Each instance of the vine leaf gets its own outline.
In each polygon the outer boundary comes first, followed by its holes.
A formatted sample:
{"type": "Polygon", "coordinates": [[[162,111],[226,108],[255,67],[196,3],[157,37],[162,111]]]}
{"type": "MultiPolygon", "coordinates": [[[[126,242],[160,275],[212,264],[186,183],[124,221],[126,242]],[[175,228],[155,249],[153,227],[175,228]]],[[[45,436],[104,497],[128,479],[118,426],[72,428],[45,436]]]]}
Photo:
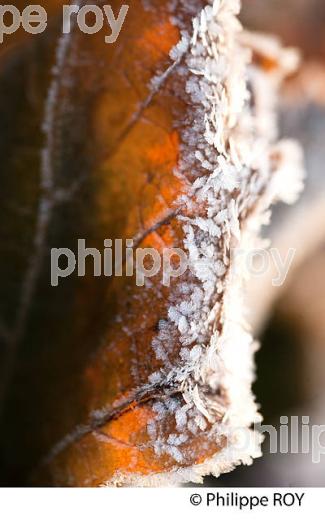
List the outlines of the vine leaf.
{"type": "MultiPolygon", "coordinates": [[[[12,284],[16,287],[3,310],[2,330],[5,344],[14,329],[12,382],[5,409],[3,433],[6,462],[21,476],[39,484],[78,485],[160,484],[198,481],[208,472],[217,475],[260,455],[260,438],[250,428],[260,417],[251,390],[255,344],[243,321],[241,300],[243,276],[238,258],[231,252],[255,245],[269,205],[279,198],[292,202],[301,188],[301,155],[296,143],[277,142],[273,108],[264,101],[273,98],[284,75],[293,71],[297,63],[295,52],[282,50],[274,41],[243,32],[238,21],[238,1],[175,2],[173,12],[164,0],[132,1],[117,43],[106,45],[102,31],[90,37],[81,33],[75,23],[71,34],[61,36],[56,44],[53,34],[47,34],[18,55],[19,66],[8,60],[9,85],[19,85],[8,110],[26,86],[26,78],[17,79],[20,67],[25,67],[27,78],[33,76],[40,93],[33,107],[27,92],[23,100],[22,128],[26,121],[33,126],[21,140],[31,145],[31,160],[4,162],[8,199],[16,193],[16,210],[27,207],[28,219],[21,214],[19,227],[10,222],[10,245],[26,243],[24,252],[14,258],[19,265],[19,277],[15,266],[9,266],[5,292],[12,284]],[[166,285],[160,272],[139,286],[135,276],[110,277],[74,276],[60,281],[59,288],[50,287],[50,247],[68,247],[74,252],[81,237],[90,246],[102,251],[104,240],[132,239],[136,248],[154,248],[162,256],[167,248],[180,248],[187,256],[192,267],[166,285]],[[248,445],[240,446],[239,430],[247,434],[248,445]],[[35,74],[33,51],[41,57],[35,74]],[[17,321],[9,322],[14,308],[17,321]],[[294,178],[285,173],[296,170],[294,178]]],[[[10,144],[15,143],[21,130],[14,126],[10,144]]],[[[112,8],[118,12],[119,2],[113,1],[112,8]]]]}

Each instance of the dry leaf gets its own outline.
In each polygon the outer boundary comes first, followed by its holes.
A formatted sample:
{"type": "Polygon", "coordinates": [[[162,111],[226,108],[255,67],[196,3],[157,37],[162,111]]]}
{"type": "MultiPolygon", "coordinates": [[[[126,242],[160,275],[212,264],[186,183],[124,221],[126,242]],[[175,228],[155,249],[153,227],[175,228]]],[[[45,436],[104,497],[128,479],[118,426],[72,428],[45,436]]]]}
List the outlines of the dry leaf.
{"type": "MultiPolygon", "coordinates": [[[[217,475],[260,455],[260,437],[250,429],[260,416],[251,389],[255,345],[245,321],[240,257],[231,253],[256,246],[270,204],[279,198],[292,203],[301,189],[301,153],[295,142],[278,142],[273,100],[283,77],[297,67],[296,53],[282,50],[276,41],[243,32],[237,18],[240,3],[236,0],[194,1],[132,0],[125,24],[115,45],[106,45],[102,33],[89,38],[76,29],[59,40],[45,107],[40,107],[50,68],[41,66],[35,72],[40,92],[32,118],[33,102],[26,96],[22,121],[34,125],[27,135],[33,135],[31,164],[5,164],[9,193],[16,192],[15,212],[27,205],[29,215],[10,220],[9,244],[26,244],[8,273],[6,290],[11,295],[5,310],[4,342],[20,354],[5,415],[12,425],[18,413],[19,428],[3,432],[8,459],[14,455],[18,470],[37,483],[76,486],[129,484],[154,485],[199,482],[208,472],[217,475]],[[65,279],[57,289],[49,286],[49,248],[68,247],[75,251],[77,238],[85,238],[88,246],[102,249],[104,239],[133,239],[135,246],[155,248],[161,255],[165,248],[179,247],[187,253],[194,267],[165,287],[161,273],[139,288],[132,277],[65,279]],[[40,127],[45,130],[40,163],[37,154],[41,141],[40,127]],[[249,444],[240,444],[243,431],[249,444]],[[16,224],[20,218],[26,230],[16,224]]],[[[45,35],[37,47],[42,63],[50,63],[53,39],[45,35]]],[[[33,76],[32,57],[23,56],[29,79],[33,76]]],[[[121,3],[113,1],[113,11],[117,12],[121,3]]],[[[18,76],[11,61],[13,82],[18,76]]]]}

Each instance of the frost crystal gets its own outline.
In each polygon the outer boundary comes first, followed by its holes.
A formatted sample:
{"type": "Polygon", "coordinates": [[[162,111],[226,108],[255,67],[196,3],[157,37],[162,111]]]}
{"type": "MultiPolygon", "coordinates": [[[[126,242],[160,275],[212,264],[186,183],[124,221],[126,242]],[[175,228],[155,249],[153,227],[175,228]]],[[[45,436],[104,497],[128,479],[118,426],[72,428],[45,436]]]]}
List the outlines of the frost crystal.
{"type": "MultiPolygon", "coordinates": [[[[181,41],[170,53],[171,58],[182,62],[180,75],[185,78],[184,99],[189,107],[186,123],[180,126],[182,152],[175,175],[189,180],[191,185],[187,194],[180,197],[176,204],[186,209],[179,217],[184,233],[184,248],[188,254],[194,275],[171,293],[168,319],[153,344],[158,360],[168,359],[169,342],[175,337],[175,327],[181,347],[179,368],[172,368],[166,363],[166,380],[178,387],[186,404],[177,408],[175,412],[176,429],[184,435],[187,431],[193,434],[205,430],[210,423],[210,434],[215,436],[227,429],[229,438],[236,445],[232,432],[239,428],[248,429],[260,417],[251,390],[254,369],[253,356],[255,345],[242,316],[243,273],[236,263],[236,256],[231,256],[232,248],[257,247],[259,232],[269,206],[279,198],[290,203],[295,200],[302,187],[303,173],[300,148],[293,142],[277,142],[277,122],[275,116],[275,103],[277,90],[284,75],[292,71],[297,62],[296,54],[291,50],[282,50],[277,42],[270,38],[252,35],[243,31],[237,17],[240,7],[240,0],[213,0],[193,20],[193,30],[191,36],[183,33],[181,41]],[[271,55],[278,65],[271,72],[263,70],[253,63],[252,56],[255,52],[271,55]]],[[[233,461],[229,458],[229,465],[259,454],[258,437],[246,452],[233,461]]],[[[176,444],[171,435],[167,444],[179,447],[168,451],[179,462],[182,443],[176,444]]]]}

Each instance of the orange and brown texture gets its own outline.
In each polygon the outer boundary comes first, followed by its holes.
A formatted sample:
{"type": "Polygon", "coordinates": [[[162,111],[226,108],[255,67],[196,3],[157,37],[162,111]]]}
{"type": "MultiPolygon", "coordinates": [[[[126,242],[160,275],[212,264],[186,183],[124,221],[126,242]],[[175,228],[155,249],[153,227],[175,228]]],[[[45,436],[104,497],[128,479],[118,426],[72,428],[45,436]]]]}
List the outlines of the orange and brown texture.
{"type": "MultiPolygon", "coordinates": [[[[101,33],[90,36],[73,27],[71,34],[60,35],[61,2],[48,4],[51,21],[45,34],[37,38],[21,35],[0,53],[1,254],[1,363],[0,384],[2,465],[9,481],[41,485],[85,486],[112,485],[172,485],[199,481],[207,474],[219,475],[260,455],[261,437],[250,429],[261,418],[251,388],[254,377],[255,342],[245,319],[245,278],[238,252],[260,246],[260,228],[269,221],[271,204],[279,200],[292,204],[302,189],[303,164],[301,148],[293,141],[278,139],[276,111],[277,94],[283,78],[294,73],[299,61],[296,51],[282,48],[277,40],[245,31],[239,22],[240,0],[130,0],[128,14],[116,43],[107,45],[101,33]],[[194,266],[165,287],[160,273],[138,288],[133,277],[94,278],[90,273],[81,279],[74,275],[56,288],[50,286],[50,248],[68,247],[75,251],[77,238],[86,239],[88,246],[101,249],[104,239],[132,239],[137,247],[154,248],[161,254],[165,248],[182,248],[194,266]],[[244,431],[249,442],[241,443],[244,431]]],[[[109,4],[117,14],[122,4],[115,0],[109,4]]]]}

